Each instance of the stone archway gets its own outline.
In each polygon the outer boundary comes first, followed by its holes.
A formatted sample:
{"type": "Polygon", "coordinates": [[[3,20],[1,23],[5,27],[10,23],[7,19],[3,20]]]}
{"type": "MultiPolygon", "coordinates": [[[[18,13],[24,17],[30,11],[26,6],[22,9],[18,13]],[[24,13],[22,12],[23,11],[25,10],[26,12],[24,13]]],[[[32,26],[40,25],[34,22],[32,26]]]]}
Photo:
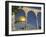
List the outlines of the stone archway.
{"type": "Polygon", "coordinates": [[[24,10],[20,9],[19,10],[17,14],[16,13],[15,20],[17,21],[14,21],[18,23],[15,23],[16,30],[24,30],[25,24],[24,22],[22,23],[23,22],[18,20],[22,20],[18,18],[24,18],[25,17],[25,13],[24,10]]]}
{"type": "Polygon", "coordinates": [[[41,29],[41,12],[38,12],[37,16],[38,20],[38,28],[41,29]]]}
{"type": "Polygon", "coordinates": [[[33,11],[29,11],[27,15],[28,15],[27,18],[27,24],[29,24],[30,25],[30,29],[36,29],[37,27],[36,15],[35,14],[33,11]]]}

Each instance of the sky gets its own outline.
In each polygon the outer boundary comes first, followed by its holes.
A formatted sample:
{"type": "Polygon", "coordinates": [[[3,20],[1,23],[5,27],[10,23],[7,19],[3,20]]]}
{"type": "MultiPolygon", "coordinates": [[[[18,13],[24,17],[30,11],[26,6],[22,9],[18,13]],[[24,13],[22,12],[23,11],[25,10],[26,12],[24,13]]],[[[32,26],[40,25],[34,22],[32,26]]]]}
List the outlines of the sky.
{"type": "Polygon", "coordinates": [[[20,16],[25,16],[25,12],[23,10],[19,10],[15,17],[16,17],[17,20],[20,16]]]}

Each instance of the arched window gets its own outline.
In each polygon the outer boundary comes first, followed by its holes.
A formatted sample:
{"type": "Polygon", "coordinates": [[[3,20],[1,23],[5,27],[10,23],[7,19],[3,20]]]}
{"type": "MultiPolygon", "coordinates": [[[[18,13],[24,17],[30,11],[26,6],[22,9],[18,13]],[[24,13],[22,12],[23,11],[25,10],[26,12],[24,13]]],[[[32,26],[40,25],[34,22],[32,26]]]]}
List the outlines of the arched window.
{"type": "Polygon", "coordinates": [[[24,10],[20,9],[15,16],[15,20],[17,21],[14,22],[18,21],[16,24],[15,22],[16,26],[15,24],[16,30],[24,30],[25,25],[21,23],[17,23],[20,22],[18,20],[22,15],[24,18],[25,14],[24,10]]]}
{"type": "Polygon", "coordinates": [[[25,14],[24,10],[20,9],[19,10],[16,15],[15,18],[17,21],[20,16],[25,16],[25,14]]]}
{"type": "Polygon", "coordinates": [[[37,20],[36,22],[36,16],[34,12],[33,11],[29,11],[27,15],[27,24],[29,24],[31,28],[37,28],[37,22],[36,24],[37,20]]]}
{"type": "Polygon", "coordinates": [[[41,12],[38,12],[37,16],[38,20],[38,26],[40,30],[41,28],[41,12]]]}

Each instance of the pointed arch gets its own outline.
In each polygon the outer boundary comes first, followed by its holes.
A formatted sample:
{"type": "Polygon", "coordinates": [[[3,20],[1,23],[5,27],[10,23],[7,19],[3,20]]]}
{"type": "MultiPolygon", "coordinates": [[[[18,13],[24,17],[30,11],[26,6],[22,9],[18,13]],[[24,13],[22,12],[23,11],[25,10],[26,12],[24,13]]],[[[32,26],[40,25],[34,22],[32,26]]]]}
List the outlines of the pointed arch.
{"type": "Polygon", "coordinates": [[[38,20],[38,24],[40,30],[41,28],[41,12],[38,12],[37,16],[38,20]]]}
{"type": "Polygon", "coordinates": [[[27,23],[31,25],[29,26],[32,26],[32,28],[37,28],[37,23],[35,22],[37,22],[35,13],[33,11],[29,11],[28,14],[27,19],[27,23]]]}
{"type": "MultiPolygon", "coordinates": [[[[17,21],[18,21],[18,20],[20,16],[25,16],[25,14],[24,10],[20,9],[19,10],[15,17],[16,21],[17,21]]],[[[16,30],[24,30],[25,25],[21,23],[16,22],[18,23],[16,23],[15,28],[16,26],[16,30]]]]}
{"type": "Polygon", "coordinates": [[[24,10],[20,9],[19,10],[16,15],[15,18],[17,21],[20,16],[25,16],[25,14],[24,10]]]}

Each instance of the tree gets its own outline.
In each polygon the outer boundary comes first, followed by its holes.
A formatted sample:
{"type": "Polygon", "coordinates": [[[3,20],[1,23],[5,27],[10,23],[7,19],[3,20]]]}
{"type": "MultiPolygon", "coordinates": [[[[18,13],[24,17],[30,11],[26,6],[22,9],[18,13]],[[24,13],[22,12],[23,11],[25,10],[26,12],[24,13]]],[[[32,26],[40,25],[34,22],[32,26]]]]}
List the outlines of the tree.
{"type": "Polygon", "coordinates": [[[19,6],[12,6],[12,16],[13,14],[16,15],[17,14],[19,9],[18,10],[19,6]]]}
{"type": "Polygon", "coordinates": [[[12,6],[12,16],[13,14],[16,15],[18,13],[19,9],[19,7],[23,8],[23,6],[12,6]]]}

